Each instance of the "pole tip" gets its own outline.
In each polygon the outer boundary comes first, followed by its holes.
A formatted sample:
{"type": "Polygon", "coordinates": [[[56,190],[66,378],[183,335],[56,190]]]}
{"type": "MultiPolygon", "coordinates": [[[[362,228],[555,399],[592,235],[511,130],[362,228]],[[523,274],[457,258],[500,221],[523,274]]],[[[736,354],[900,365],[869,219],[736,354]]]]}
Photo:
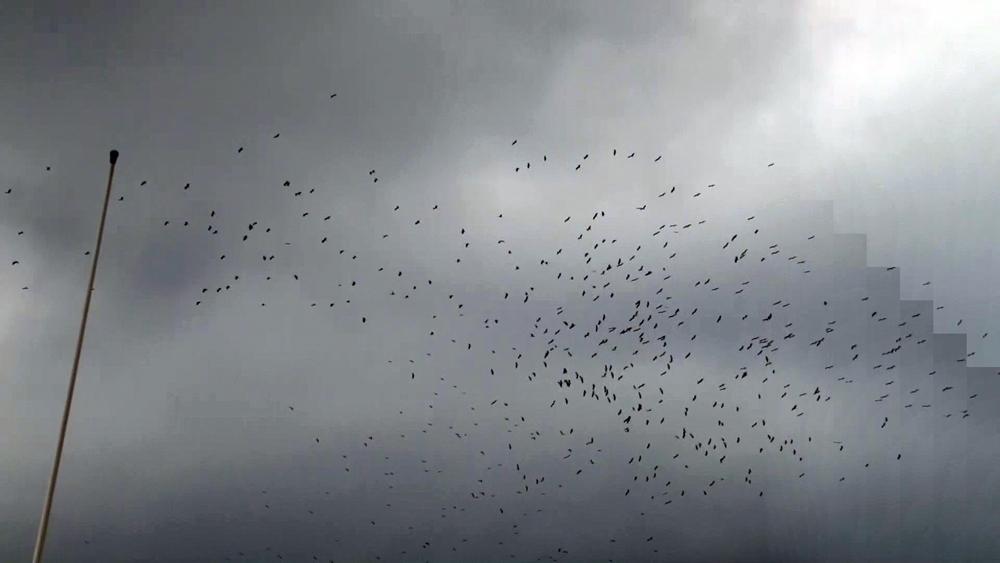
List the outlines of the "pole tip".
{"type": "Polygon", "coordinates": [[[119,152],[116,150],[111,150],[110,153],[110,162],[113,166],[117,161],[119,156],[119,152]]]}

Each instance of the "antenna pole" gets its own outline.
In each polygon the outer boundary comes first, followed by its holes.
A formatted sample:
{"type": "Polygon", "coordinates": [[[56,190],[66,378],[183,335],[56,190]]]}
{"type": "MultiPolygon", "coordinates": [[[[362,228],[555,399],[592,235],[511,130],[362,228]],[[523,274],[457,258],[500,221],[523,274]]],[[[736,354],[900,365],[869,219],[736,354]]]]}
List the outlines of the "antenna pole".
{"type": "Polygon", "coordinates": [[[34,563],[41,563],[47,534],[48,526],[66,434],[81,355],[85,331],[87,323],[91,300],[103,235],[115,168],[119,152],[113,149],[110,153],[110,165],[106,191],[98,231],[97,239],[84,304],[82,316],[68,388],[63,411],[55,455],[37,535],[32,561],[34,563]]]}

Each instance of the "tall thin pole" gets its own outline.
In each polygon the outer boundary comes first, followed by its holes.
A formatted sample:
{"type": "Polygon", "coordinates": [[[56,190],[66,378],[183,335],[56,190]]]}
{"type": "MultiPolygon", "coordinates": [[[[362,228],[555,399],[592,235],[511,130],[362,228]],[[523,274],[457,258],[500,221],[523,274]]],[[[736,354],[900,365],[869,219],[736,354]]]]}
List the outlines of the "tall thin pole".
{"type": "Polygon", "coordinates": [[[75,386],[96,273],[103,235],[108,206],[112,188],[112,183],[116,164],[119,154],[117,150],[111,150],[110,155],[110,165],[106,191],[98,231],[96,246],[94,252],[75,353],[61,423],[55,455],[33,554],[33,563],[41,563],[47,533],[48,525],[64,444],[75,386]]]}

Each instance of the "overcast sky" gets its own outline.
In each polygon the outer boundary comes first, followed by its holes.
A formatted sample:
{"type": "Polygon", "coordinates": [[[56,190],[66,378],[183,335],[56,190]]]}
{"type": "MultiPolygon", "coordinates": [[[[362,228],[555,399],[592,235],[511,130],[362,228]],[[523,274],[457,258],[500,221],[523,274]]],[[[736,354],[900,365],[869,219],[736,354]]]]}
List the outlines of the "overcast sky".
{"type": "Polygon", "coordinates": [[[996,517],[985,492],[999,483],[985,462],[998,454],[996,390],[986,379],[1000,363],[998,224],[1000,11],[988,2],[711,2],[129,3],[30,2],[0,5],[0,351],[7,360],[0,378],[0,560],[25,560],[31,551],[65,391],[111,148],[121,152],[49,543],[50,561],[92,561],[323,560],[650,560],[671,555],[686,560],[986,559],[1000,547],[988,536],[996,517]],[[781,453],[752,462],[767,437],[744,434],[742,455],[712,409],[679,415],[707,383],[730,405],[754,403],[759,392],[732,380],[748,364],[765,396],[730,420],[730,427],[768,417],[780,439],[823,441],[800,463],[781,453]],[[648,300],[680,315],[647,332],[641,355],[589,356],[595,342],[579,333],[602,317],[621,329],[648,300]],[[663,386],[667,423],[623,433],[618,407],[634,407],[642,384],[644,399],[663,386]],[[680,431],[727,436],[728,466],[686,446],[695,475],[672,457],[680,431]],[[665,505],[621,494],[653,472],[698,498],[665,505]],[[778,369],[736,349],[756,335],[783,347],[778,369]],[[579,398],[614,364],[620,403],[579,398]],[[784,386],[831,399],[796,418],[782,396],[784,386]],[[665,386],[658,337],[669,323],[674,380],[665,386]],[[570,392],[555,383],[564,367],[587,380],[570,392]],[[754,493],[739,485],[756,462],[754,493]],[[634,465],[648,442],[664,449],[634,465]],[[716,474],[729,488],[702,494],[716,474]],[[870,352],[850,368],[853,343],[870,352]],[[879,356],[902,341],[905,358],[879,356]],[[907,408],[913,386],[928,396],[907,408]],[[772,309],[781,326],[760,324],[772,309]],[[731,262],[746,247],[754,259],[731,262]]]}

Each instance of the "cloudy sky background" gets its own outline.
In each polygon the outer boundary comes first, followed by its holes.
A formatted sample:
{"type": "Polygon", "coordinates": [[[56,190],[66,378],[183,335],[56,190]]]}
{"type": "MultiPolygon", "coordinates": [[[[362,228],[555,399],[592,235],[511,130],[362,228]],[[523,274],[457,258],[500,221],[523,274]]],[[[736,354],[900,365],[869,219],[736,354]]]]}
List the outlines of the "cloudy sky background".
{"type": "MultiPolygon", "coordinates": [[[[734,217],[781,202],[830,200],[833,232],[866,233],[869,265],[899,265],[899,298],[934,299],[936,332],[968,332],[969,366],[1000,365],[1000,349],[981,333],[1000,334],[994,241],[1000,239],[997,140],[1000,11],[986,3],[577,3],[315,3],[288,7],[265,3],[32,3],[0,6],[0,187],[15,189],[1,201],[4,271],[0,276],[0,351],[8,360],[0,382],[3,560],[20,560],[30,551],[66,382],[110,147],[122,150],[107,233],[50,540],[55,560],[198,560],[235,551],[268,530],[293,545],[338,549],[319,529],[353,530],[350,515],[330,509],[322,528],[285,514],[281,528],[260,514],[249,493],[315,478],[309,487],[286,486],[296,508],[315,487],[335,486],[322,477],[333,462],[308,449],[314,433],[354,454],[358,435],[396,428],[385,416],[407,408],[414,397],[387,391],[375,374],[424,353],[419,337],[442,306],[428,299],[397,307],[383,302],[386,281],[357,290],[352,318],[371,310],[375,328],[317,318],[307,304],[341,301],[351,280],[372,279],[369,263],[402,269],[487,309],[504,310],[496,289],[535,284],[558,302],[557,285],[516,274],[494,243],[501,237],[523,255],[543,255],[577,233],[562,217],[588,219],[595,209],[630,209],[675,184],[687,192],[714,182],[725,192],[697,205],[691,200],[641,225],[621,214],[610,220],[616,237],[642,239],[648,226],[712,213],[734,217]],[[248,222],[273,227],[275,264],[232,252],[248,222]],[[195,311],[201,288],[225,285],[235,272],[245,279],[237,289],[195,311]],[[473,247],[461,268],[452,263],[458,225],[469,229],[473,247]],[[365,264],[319,258],[321,235],[365,264]],[[249,429],[223,421],[190,422],[199,413],[264,420],[249,429]],[[602,159],[613,146],[645,164],[620,167],[602,159]],[[317,193],[293,201],[280,187],[284,180],[317,193]],[[102,551],[70,557],[88,536],[102,551]],[[584,152],[593,155],[584,175],[571,173],[584,152]],[[538,169],[541,153],[560,166],[538,169]],[[512,169],[531,160],[532,176],[512,169]]],[[[679,542],[678,552],[692,558],[801,559],[848,536],[843,528],[781,555],[788,538],[773,535],[795,518],[775,508],[769,534],[735,513],[710,544],[739,536],[731,553],[703,549],[705,541],[679,542]]],[[[549,395],[476,380],[466,392],[510,395],[545,408],[549,395]]],[[[490,359],[485,351],[467,364],[429,364],[423,369],[453,376],[490,359]]],[[[413,515],[462,488],[444,488],[412,500],[413,515]]],[[[518,345],[524,334],[499,329],[481,344],[518,345]]],[[[790,231],[819,225],[801,211],[782,217],[790,231]]],[[[337,476],[344,505],[365,484],[337,476]]],[[[825,507],[833,493],[818,489],[799,496],[825,507]]],[[[472,531],[494,525],[486,515],[466,516],[472,531]]],[[[567,531],[557,521],[534,526],[557,538],[567,531]]],[[[440,443],[442,467],[463,451],[440,443]]],[[[385,445],[406,459],[413,444],[385,445]]],[[[830,261],[861,276],[843,255],[830,261]]],[[[690,521],[721,517],[706,507],[690,521]]],[[[848,518],[833,512],[815,518],[827,523],[848,518]]],[[[880,545],[886,538],[875,534],[859,545],[880,545]]],[[[623,529],[644,524],[622,517],[623,529]]],[[[969,436],[990,436],[988,424],[969,436]]],[[[614,506],[597,495],[590,503],[614,506]]]]}

